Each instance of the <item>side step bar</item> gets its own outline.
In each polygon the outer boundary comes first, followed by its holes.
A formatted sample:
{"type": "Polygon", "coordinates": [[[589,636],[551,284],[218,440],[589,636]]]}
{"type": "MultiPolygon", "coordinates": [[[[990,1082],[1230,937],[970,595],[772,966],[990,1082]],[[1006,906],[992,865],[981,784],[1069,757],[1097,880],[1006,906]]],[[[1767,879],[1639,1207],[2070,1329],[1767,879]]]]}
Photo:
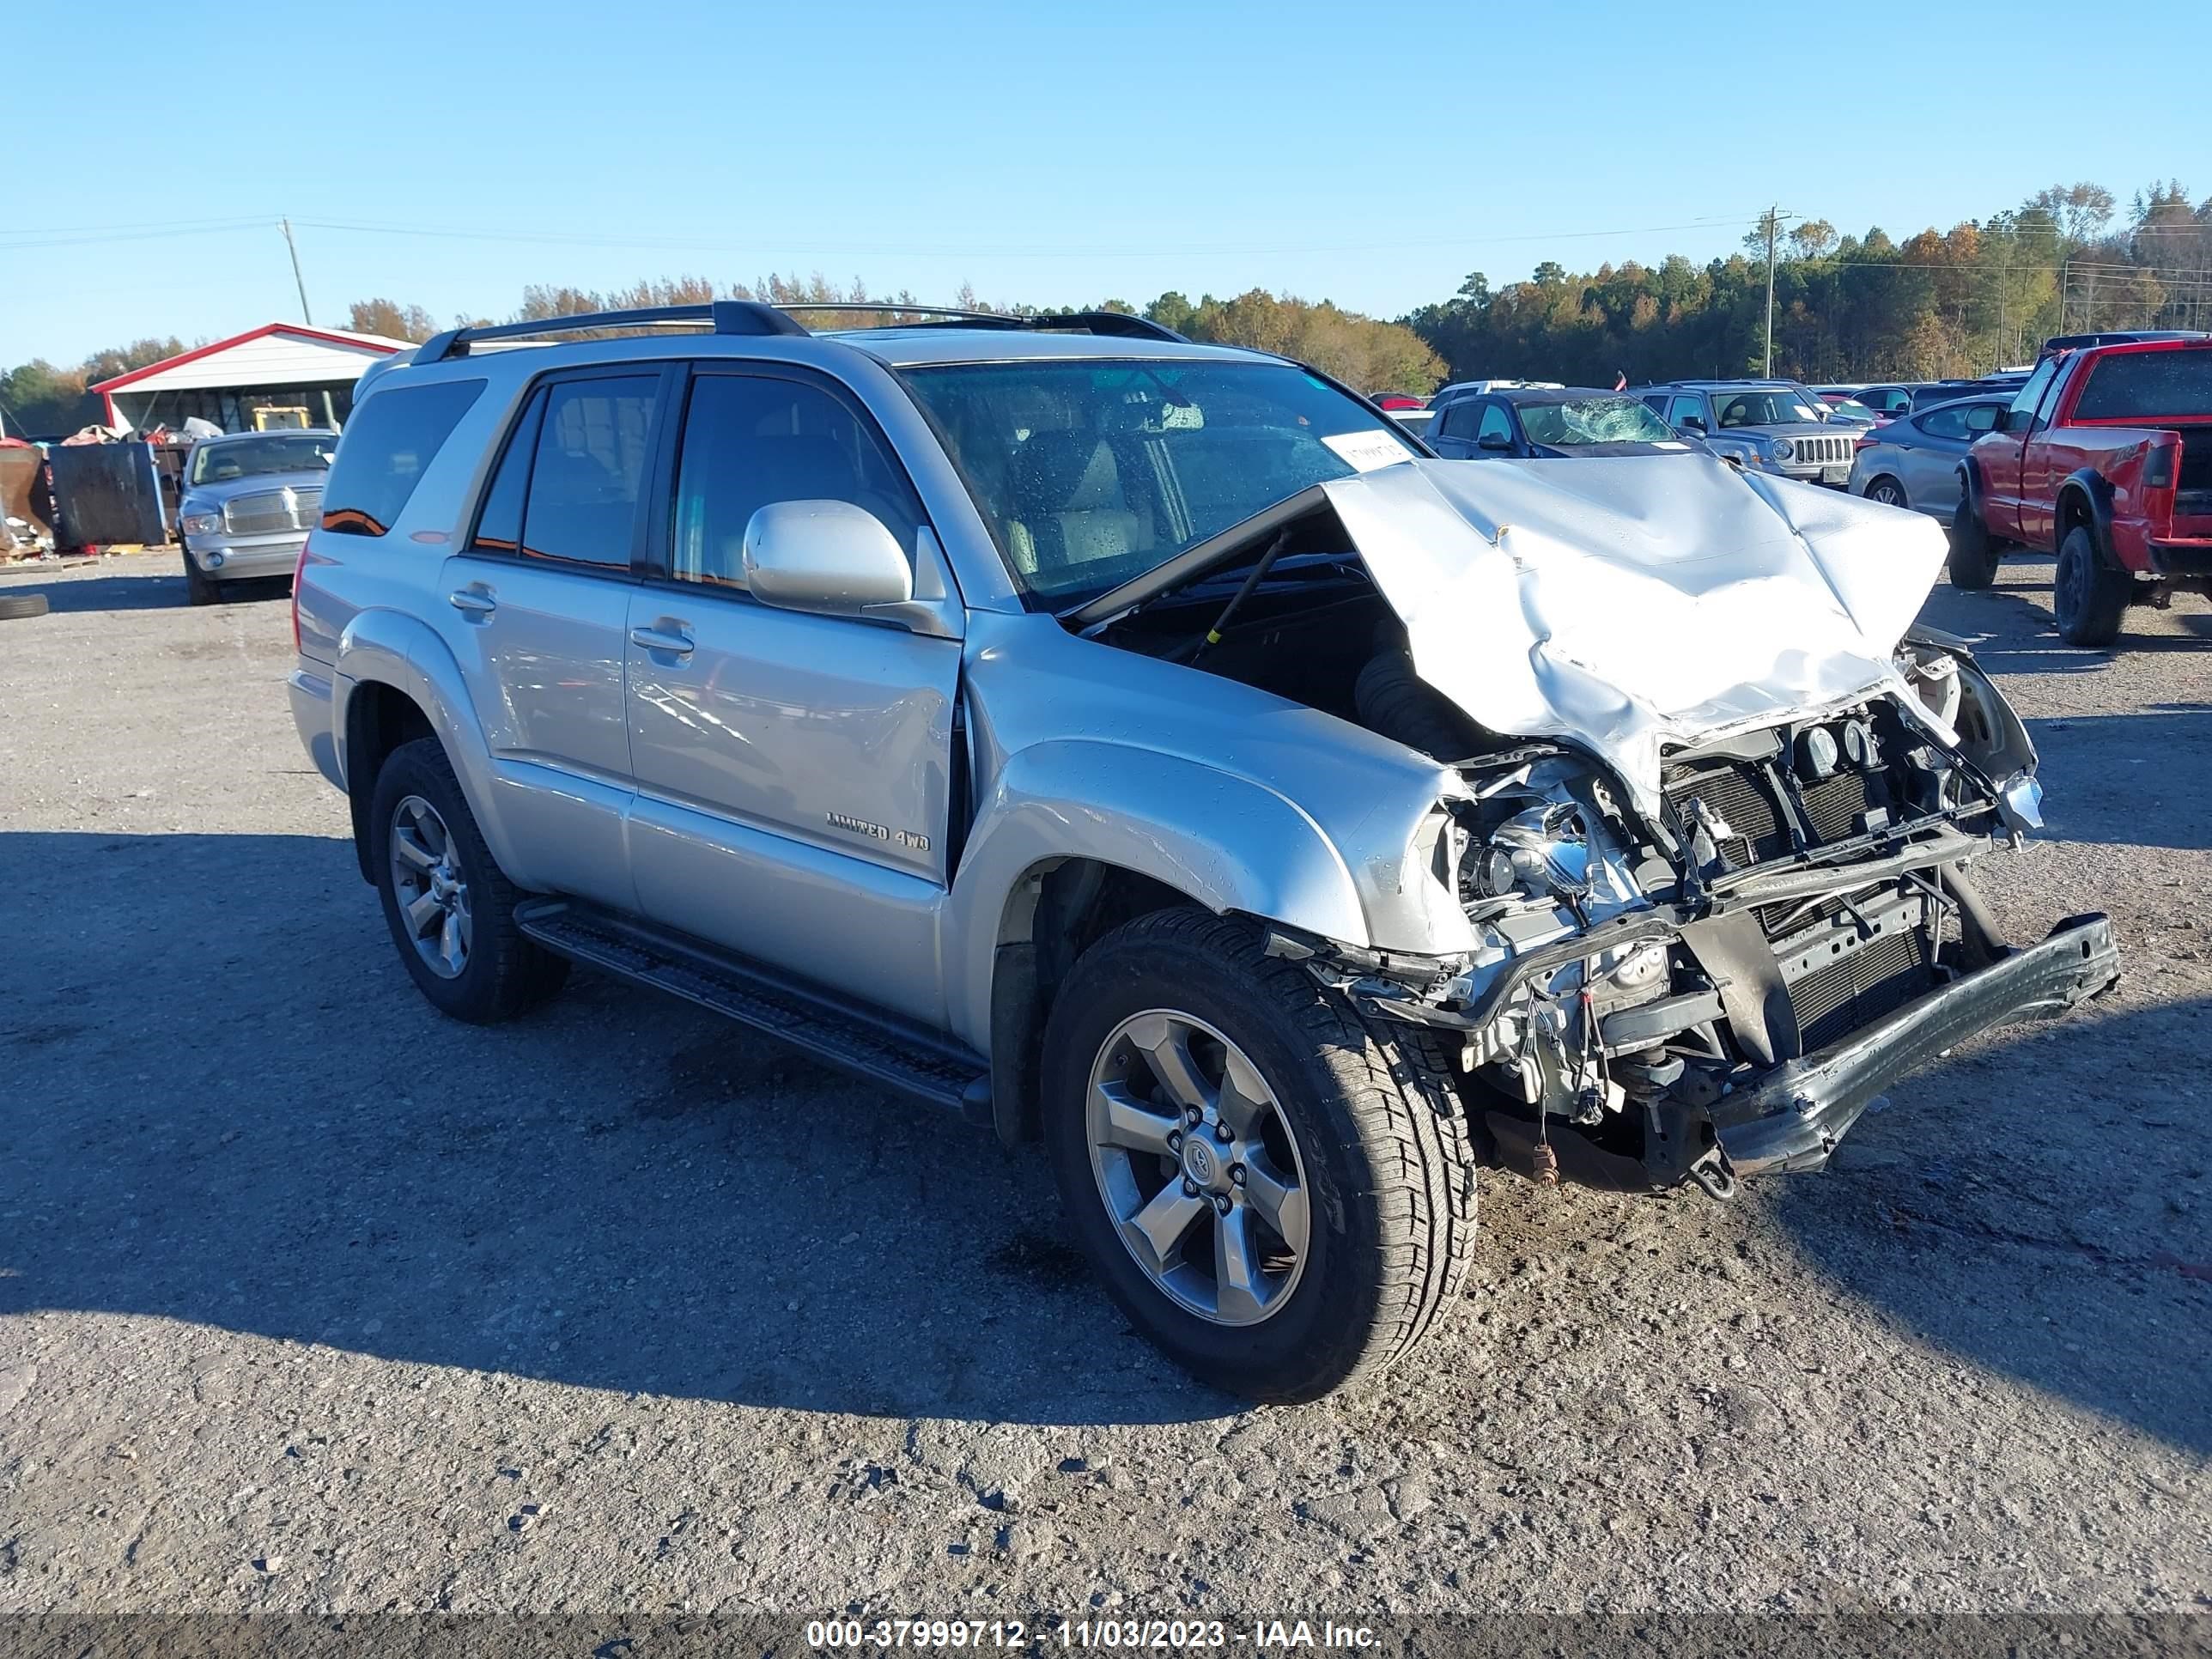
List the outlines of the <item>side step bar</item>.
{"type": "Polygon", "coordinates": [[[549,950],[635,982],[677,995],[788,1043],[801,1052],[898,1093],[957,1110],[970,1122],[987,1127],[993,1123],[988,1060],[938,1032],[681,935],[576,901],[548,897],[518,905],[514,917],[521,932],[549,950]]]}

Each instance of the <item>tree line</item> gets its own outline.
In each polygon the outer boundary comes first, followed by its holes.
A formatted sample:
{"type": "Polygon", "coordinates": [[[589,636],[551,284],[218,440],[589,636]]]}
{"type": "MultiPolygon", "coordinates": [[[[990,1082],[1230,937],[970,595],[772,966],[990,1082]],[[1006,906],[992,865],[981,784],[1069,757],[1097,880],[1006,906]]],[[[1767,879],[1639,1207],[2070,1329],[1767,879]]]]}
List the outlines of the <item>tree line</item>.
{"type": "MultiPolygon", "coordinates": [[[[1813,383],[1962,377],[2031,359],[2049,335],[2118,328],[2212,328],[2212,196],[2192,206],[2185,186],[2172,180],[2139,191],[2123,215],[2110,191],[2089,182],[2044,189],[2014,209],[1896,241],[1878,228],[1853,237],[1816,218],[1778,227],[1774,249],[1773,372],[1813,383]]],[[[1651,267],[1631,262],[1577,276],[1547,259],[1527,279],[1493,290],[1483,272],[1472,273],[1451,299],[1419,308],[1403,319],[1443,360],[1451,378],[1518,377],[1599,385],[1760,373],[1766,313],[1767,249],[1764,227],[1746,236],[1744,250],[1700,265],[1674,255],[1651,267]]]]}
{"type": "MultiPolygon", "coordinates": [[[[1028,301],[987,302],[965,285],[947,302],[956,308],[1026,316],[1075,310],[1109,310],[1146,317],[1197,341],[1240,345],[1272,351],[1312,364],[1363,391],[1381,392],[1439,385],[1446,366],[1425,341],[1404,324],[1367,317],[1335,306],[1255,289],[1226,300],[1207,295],[1194,301],[1172,290],[1141,307],[1119,298],[1044,307],[1028,301]]],[[[842,287],[817,275],[802,278],[794,274],[723,286],[697,276],[644,280],[630,287],[605,291],[535,285],[527,288],[510,321],[533,321],[595,312],[703,302],[726,298],[759,300],[791,310],[807,322],[810,305],[859,308],[822,312],[810,320],[820,326],[865,327],[923,319],[910,308],[924,303],[908,292],[873,294],[861,280],[842,287]]],[[[416,341],[427,339],[437,326],[422,307],[378,298],[356,302],[349,310],[349,328],[416,341]]]]}
{"type": "MultiPolygon", "coordinates": [[[[1775,373],[1809,381],[1918,380],[1975,374],[2030,358],[2051,333],[2122,327],[2212,328],[2212,196],[2195,204],[2178,179],[2138,190],[2125,209],[2100,185],[2054,185],[1987,217],[1894,240],[1877,227],[1853,236],[1818,218],[1778,223],[1773,264],[1775,373]]],[[[1576,274],[1547,258],[1527,279],[1493,289],[1484,272],[1471,273],[1453,296],[1390,320],[1257,288],[1228,298],[1167,292],[1141,307],[1118,298],[1057,305],[983,301],[964,286],[950,304],[1016,314],[1106,308],[1148,317],[1196,340],[1258,348],[1308,362],[1365,392],[1428,392],[1447,380],[1510,377],[1598,385],[1759,373],[1764,351],[1768,264],[1765,228],[1747,234],[1743,249],[1700,264],[1679,255],[1576,274]]],[[[793,274],[726,284],[693,276],[648,279],[612,291],[531,284],[506,320],[526,321],[591,312],[744,297],[794,308],[835,303],[864,309],[819,316],[821,326],[860,325],[912,317],[915,296],[793,274]]],[[[0,414],[13,434],[71,431],[100,415],[88,385],[183,350],[176,338],[144,338],[62,368],[39,358],[0,374],[0,414]]],[[[441,326],[422,306],[374,296],[348,307],[348,328],[419,343],[441,326]]]]}

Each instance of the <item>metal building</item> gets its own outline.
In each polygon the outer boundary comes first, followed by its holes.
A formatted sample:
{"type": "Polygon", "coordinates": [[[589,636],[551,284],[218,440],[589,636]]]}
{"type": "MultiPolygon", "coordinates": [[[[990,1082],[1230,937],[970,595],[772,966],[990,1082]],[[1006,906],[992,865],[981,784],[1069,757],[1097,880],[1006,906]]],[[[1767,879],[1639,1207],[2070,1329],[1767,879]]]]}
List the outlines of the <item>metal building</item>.
{"type": "Polygon", "coordinates": [[[354,384],[371,363],[410,347],[408,342],[380,336],[273,322],[250,331],[210,343],[95,384],[90,388],[103,398],[108,426],[143,432],[161,425],[174,429],[195,416],[232,433],[289,426],[339,426],[350,412],[354,384]]]}

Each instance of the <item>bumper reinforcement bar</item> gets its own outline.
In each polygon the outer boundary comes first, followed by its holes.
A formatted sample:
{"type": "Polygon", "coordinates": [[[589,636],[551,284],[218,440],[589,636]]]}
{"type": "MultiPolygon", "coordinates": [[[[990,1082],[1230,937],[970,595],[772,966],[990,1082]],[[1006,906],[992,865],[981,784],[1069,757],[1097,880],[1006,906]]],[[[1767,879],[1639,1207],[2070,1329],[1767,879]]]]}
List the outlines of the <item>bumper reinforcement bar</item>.
{"type": "Polygon", "coordinates": [[[1713,1107],[1714,1127],[1731,1168],[1739,1175],[1812,1171],[1820,1168],[1866,1107],[1884,1088],[1969,1036],[2016,1020],[2052,1018],[2110,988],[2119,976],[2118,952],[2108,918],[2100,913],[2063,921],[2048,936],[1915,1001],[1822,1051],[1778,1065],[1752,1086],[1729,1094],[1713,1107]]]}

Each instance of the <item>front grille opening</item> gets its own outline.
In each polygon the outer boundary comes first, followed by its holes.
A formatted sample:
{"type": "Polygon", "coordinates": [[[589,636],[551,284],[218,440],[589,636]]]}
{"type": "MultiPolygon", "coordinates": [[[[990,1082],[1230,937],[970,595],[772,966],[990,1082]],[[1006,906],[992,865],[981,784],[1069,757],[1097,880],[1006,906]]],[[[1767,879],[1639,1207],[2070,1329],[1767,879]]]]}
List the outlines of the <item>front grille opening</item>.
{"type": "Polygon", "coordinates": [[[1803,1049],[1808,1053],[1827,1046],[1899,1009],[1934,987],[1935,980],[1926,929],[1916,927],[1887,933],[1796,980],[1789,988],[1790,999],[1801,1030],[1803,1049]]]}

